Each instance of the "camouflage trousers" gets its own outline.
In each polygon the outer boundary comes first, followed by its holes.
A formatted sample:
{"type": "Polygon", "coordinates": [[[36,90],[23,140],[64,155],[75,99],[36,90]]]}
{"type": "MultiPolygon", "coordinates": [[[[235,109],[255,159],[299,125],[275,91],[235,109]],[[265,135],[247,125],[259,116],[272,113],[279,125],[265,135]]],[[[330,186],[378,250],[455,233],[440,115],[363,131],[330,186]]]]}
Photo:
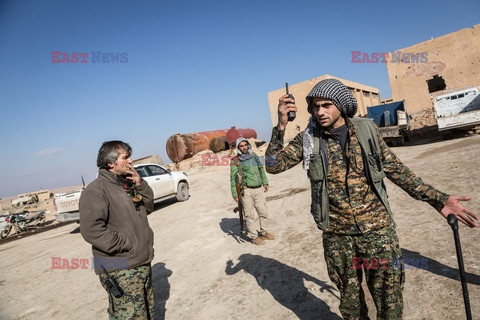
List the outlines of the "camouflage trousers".
{"type": "Polygon", "coordinates": [[[377,319],[402,319],[403,305],[403,298],[402,294],[405,278],[403,266],[392,262],[401,258],[401,251],[394,227],[387,227],[382,229],[359,235],[339,235],[328,233],[323,233],[323,241],[325,258],[330,279],[334,282],[341,294],[340,309],[343,318],[347,320],[354,319],[369,319],[368,311],[362,286],[362,277],[364,272],[367,286],[377,308],[377,319]]]}
{"type": "Polygon", "coordinates": [[[109,319],[154,319],[154,291],[152,285],[152,276],[151,265],[149,264],[133,268],[109,272],[111,276],[115,279],[124,292],[123,296],[119,298],[115,298],[108,290],[104,282],[106,278],[106,274],[99,274],[102,285],[109,294],[109,308],[108,306],[109,319]]]}

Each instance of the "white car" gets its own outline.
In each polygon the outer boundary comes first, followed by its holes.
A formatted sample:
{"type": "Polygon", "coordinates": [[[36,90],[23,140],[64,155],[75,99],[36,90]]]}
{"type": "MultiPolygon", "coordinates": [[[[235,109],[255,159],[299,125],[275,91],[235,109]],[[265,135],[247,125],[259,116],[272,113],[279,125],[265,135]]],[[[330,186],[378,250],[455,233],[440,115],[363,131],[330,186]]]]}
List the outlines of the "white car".
{"type": "Polygon", "coordinates": [[[177,201],[186,201],[189,197],[189,187],[190,185],[189,180],[185,172],[172,171],[160,165],[152,163],[141,163],[133,166],[139,174],[149,185],[152,189],[154,194],[154,202],[156,203],[171,197],[176,196],[177,201]]]}

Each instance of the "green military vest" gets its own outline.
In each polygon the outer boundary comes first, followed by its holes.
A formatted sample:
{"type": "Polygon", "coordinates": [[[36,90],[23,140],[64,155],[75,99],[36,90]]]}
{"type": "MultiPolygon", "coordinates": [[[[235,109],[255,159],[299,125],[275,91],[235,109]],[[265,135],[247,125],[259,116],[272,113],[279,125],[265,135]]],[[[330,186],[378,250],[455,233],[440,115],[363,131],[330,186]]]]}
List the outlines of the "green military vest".
{"type": "MultiPolygon", "coordinates": [[[[383,165],[380,159],[381,154],[375,125],[371,119],[361,118],[350,118],[356,129],[356,134],[362,150],[362,156],[366,169],[365,173],[369,182],[373,187],[373,189],[394,221],[388,201],[386,189],[383,180],[385,176],[383,165]]],[[[319,131],[315,131],[313,136],[314,148],[311,158],[307,175],[311,183],[311,194],[312,198],[311,207],[311,212],[319,229],[324,230],[328,229],[329,225],[329,203],[327,183],[327,167],[328,167],[326,155],[320,149],[321,140],[319,131]]]]}

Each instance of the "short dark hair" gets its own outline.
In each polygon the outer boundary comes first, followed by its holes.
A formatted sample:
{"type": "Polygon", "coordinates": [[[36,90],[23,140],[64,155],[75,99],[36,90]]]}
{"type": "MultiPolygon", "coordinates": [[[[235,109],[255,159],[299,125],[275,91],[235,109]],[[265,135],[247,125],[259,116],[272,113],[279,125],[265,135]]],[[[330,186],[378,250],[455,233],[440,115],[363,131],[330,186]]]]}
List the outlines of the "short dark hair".
{"type": "Polygon", "coordinates": [[[99,150],[97,158],[97,167],[100,168],[109,169],[108,164],[113,163],[118,159],[119,154],[119,150],[125,150],[129,156],[132,154],[132,149],[129,144],[118,140],[114,140],[112,141],[107,141],[103,143],[99,150]]]}

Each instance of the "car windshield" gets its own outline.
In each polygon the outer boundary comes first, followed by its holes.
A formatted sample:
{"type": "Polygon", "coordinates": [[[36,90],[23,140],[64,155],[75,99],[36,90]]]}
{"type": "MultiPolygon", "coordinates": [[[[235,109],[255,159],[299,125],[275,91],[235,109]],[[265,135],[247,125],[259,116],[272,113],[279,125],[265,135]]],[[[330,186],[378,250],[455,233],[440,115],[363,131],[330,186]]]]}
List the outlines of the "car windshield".
{"type": "Polygon", "coordinates": [[[140,176],[140,177],[144,178],[142,177],[147,177],[148,175],[146,171],[146,168],[142,166],[143,167],[137,167],[135,168],[138,173],[140,176]]]}
{"type": "Polygon", "coordinates": [[[152,175],[162,175],[167,173],[167,171],[161,167],[159,166],[150,165],[149,167],[148,167],[152,175]]]}

